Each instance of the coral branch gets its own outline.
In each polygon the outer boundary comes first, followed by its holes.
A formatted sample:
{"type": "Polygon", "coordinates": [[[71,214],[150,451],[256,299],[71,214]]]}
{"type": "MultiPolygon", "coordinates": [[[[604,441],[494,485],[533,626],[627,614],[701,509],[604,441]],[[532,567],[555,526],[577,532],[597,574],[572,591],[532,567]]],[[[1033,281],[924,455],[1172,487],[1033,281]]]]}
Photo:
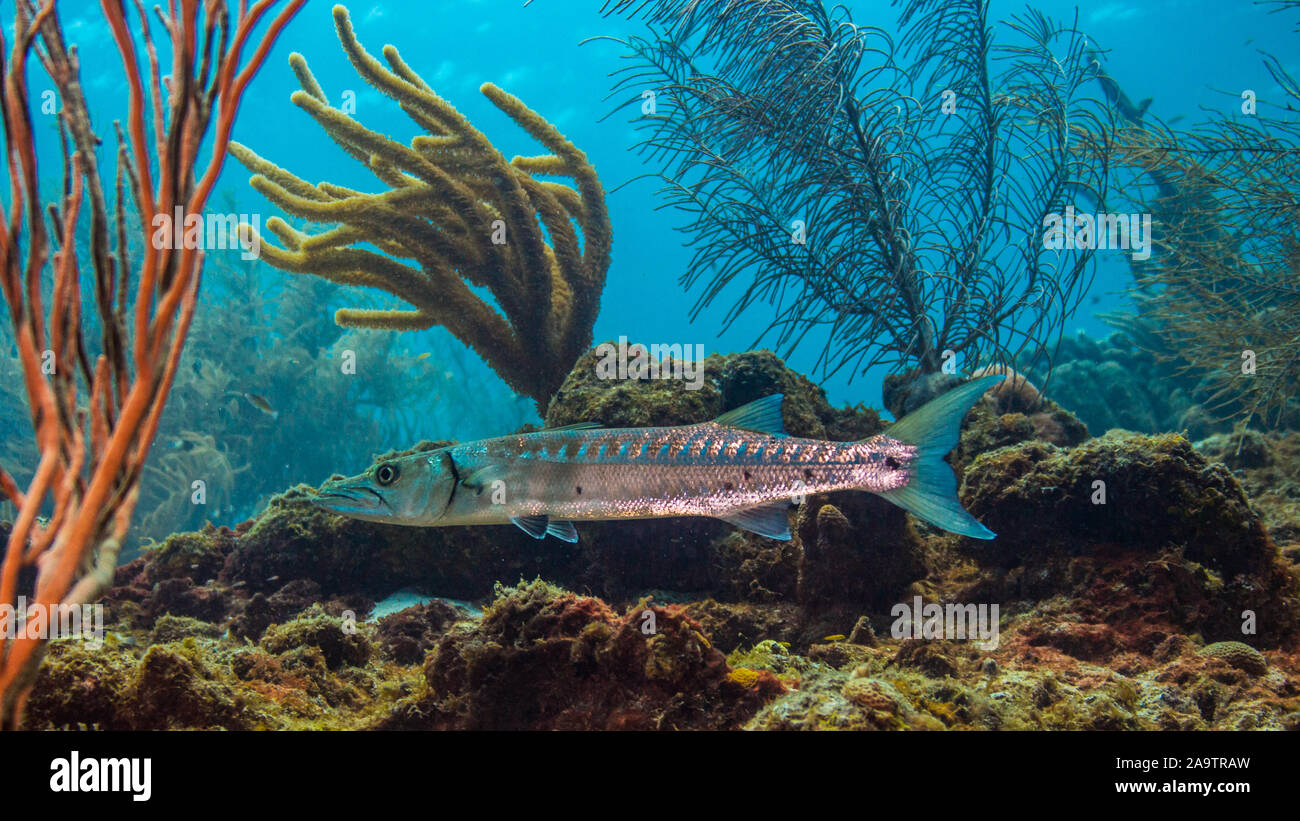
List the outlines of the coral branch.
{"type": "MultiPolygon", "coordinates": [[[[138,484],[195,310],[203,260],[201,249],[159,247],[144,236],[144,257],[135,273],[136,302],[128,308],[126,243],[131,230],[149,231],[156,215],[171,217],[175,206],[200,214],[222,165],[239,99],[278,35],[306,0],[291,0],[257,37],[252,31],[277,0],[241,4],[234,39],[227,39],[229,12],[221,0],[180,0],[162,19],[173,61],[164,83],[148,17],[137,3],[140,30],[134,33],[122,0],[102,0],[102,8],[118,49],[129,92],[127,127],[119,133],[115,255],[109,248],[109,214],[94,153],[98,145],[79,80],[76,53],[65,46],[54,0],[37,8],[32,0],[18,0],[14,42],[4,71],[2,97],[12,203],[9,225],[0,227],[0,286],[8,306],[41,457],[25,494],[0,470],[0,489],[19,508],[0,566],[0,603],[13,607],[20,595],[50,618],[51,608],[93,601],[108,584],[138,497],[138,484]],[[64,145],[65,193],[59,205],[41,203],[25,65],[35,50],[61,93],[62,125],[76,150],[64,145]],[[103,330],[103,350],[96,355],[86,345],[81,313],[81,270],[76,248],[76,226],[82,209],[90,210],[92,283],[103,330]],[[216,125],[210,162],[201,166],[197,156],[212,124],[216,125]],[[219,31],[220,48],[203,50],[202,65],[196,59],[199,32],[210,44],[219,31]],[[20,591],[20,570],[35,569],[34,588],[20,591]],[[48,311],[40,287],[47,269],[52,283],[48,311]],[[149,82],[141,74],[136,36],[144,47],[149,82]],[[255,41],[252,58],[241,60],[241,49],[255,41]],[[90,396],[88,408],[76,401],[83,386],[90,396]],[[53,509],[48,521],[37,517],[45,505],[53,509]],[[128,221],[128,191],[137,213],[128,221]],[[151,117],[155,140],[149,141],[146,114],[151,117]],[[137,218],[143,229],[127,229],[137,218]]],[[[0,728],[16,727],[44,650],[43,638],[0,636],[0,728]]]]}
{"type": "Polygon", "coordinates": [[[260,241],[264,260],[285,271],[310,274],[340,283],[383,290],[409,303],[415,310],[339,310],[334,319],[343,326],[392,330],[422,329],[440,324],[480,354],[515,391],[535,399],[542,409],[589,343],[610,256],[611,231],[602,188],[589,160],[550,123],[513,96],[489,83],[480,92],[553,154],[507,160],[471,123],[419,77],[390,45],[383,50],[387,68],[358,43],[345,8],[336,5],[333,15],[341,45],[360,76],[392,99],[428,134],[415,137],[408,147],[368,129],[329,102],[302,55],[292,55],[289,62],[302,88],[290,100],[319,123],[334,141],[390,188],[382,193],[364,194],[327,183],[313,185],[234,142],[230,152],[254,173],[250,184],[291,216],[340,226],[315,235],[302,234],[276,218],[266,225],[284,247],[260,241]],[[537,179],[535,175],[568,177],[575,187],[537,179]],[[475,293],[470,286],[486,288],[496,306],[475,293]],[[364,243],[378,247],[383,253],[352,247],[364,243]]]}

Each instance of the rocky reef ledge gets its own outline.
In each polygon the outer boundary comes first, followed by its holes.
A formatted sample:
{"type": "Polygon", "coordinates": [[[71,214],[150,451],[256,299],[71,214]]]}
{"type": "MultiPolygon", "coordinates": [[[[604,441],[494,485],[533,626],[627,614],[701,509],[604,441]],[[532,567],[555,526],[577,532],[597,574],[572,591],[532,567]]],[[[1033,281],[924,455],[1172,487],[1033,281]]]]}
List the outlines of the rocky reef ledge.
{"type": "MultiPolygon", "coordinates": [[[[579,544],[534,540],[512,527],[408,529],[346,520],[303,504],[307,488],[290,489],[251,522],[172,536],[120,570],[106,604],[108,636],[99,650],[70,639],[52,643],[27,713],[32,728],[260,728],[1091,729],[1300,728],[1299,444],[1295,435],[1223,434],[1194,444],[1176,434],[1142,435],[1117,430],[1093,439],[1078,418],[1048,400],[1031,407],[1000,394],[975,406],[951,461],[963,478],[962,501],[1000,536],[987,543],[937,531],[876,497],[854,491],[811,497],[791,511],[793,540],[779,543],[707,519],[581,524],[579,544]],[[951,613],[995,613],[997,637],[954,636],[951,613]]],[[[785,393],[785,426],[796,435],[851,441],[886,430],[889,423],[866,407],[832,408],[821,390],[766,351],[708,357],[698,391],[679,380],[599,381],[590,353],[580,361],[549,407],[548,425],[594,420],[612,427],[704,421],[766,394],[785,393]]]]}

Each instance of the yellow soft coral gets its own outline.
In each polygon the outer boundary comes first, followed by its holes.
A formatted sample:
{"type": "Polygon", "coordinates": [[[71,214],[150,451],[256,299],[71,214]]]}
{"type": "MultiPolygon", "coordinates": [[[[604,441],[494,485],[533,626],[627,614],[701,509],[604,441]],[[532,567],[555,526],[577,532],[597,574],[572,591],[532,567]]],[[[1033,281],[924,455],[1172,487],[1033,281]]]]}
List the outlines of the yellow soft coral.
{"type": "Polygon", "coordinates": [[[335,282],[380,289],[406,300],[415,310],[339,310],[334,319],[343,326],[399,330],[444,326],[483,357],[513,389],[544,406],[589,343],[610,256],[611,231],[602,187],[586,156],[547,121],[510,94],[487,82],[479,91],[553,154],[507,160],[475,127],[408,67],[391,45],[382,49],[387,68],[358,44],[345,8],[336,5],[333,13],[340,42],[357,72],[373,87],[397,101],[404,112],[427,132],[404,145],[366,128],[330,103],[300,54],[289,60],[301,87],[290,99],[315,119],[340,146],[390,188],[382,193],[365,194],[325,182],[312,185],[236,143],[230,152],[254,173],[250,184],[291,215],[313,222],[339,224],[314,236],[296,230],[277,217],[265,225],[284,247],[278,247],[248,234],[244,239],[260,244],[262,259],[285,271],[312,274],[335,282]],[[537,179],[540,175],[570,178],[575,186],[537,179]],[[472,285],[488,290],[495,305],[474,292],[472,285]]]}

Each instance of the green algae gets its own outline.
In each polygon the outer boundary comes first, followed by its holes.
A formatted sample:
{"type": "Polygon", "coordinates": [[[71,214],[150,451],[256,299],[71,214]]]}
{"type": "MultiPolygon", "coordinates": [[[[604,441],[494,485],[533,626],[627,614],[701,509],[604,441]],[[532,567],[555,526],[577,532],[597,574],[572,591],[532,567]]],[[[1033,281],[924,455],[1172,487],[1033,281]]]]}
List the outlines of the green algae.
{"type": "Polygon", "coordinates": [[[317,647],[330,670],[345,666],[364,666],[371,654],[370,638],[358,628],[354,620],[346,621],[341,618],[326,615],[319,605],[314,605],[291,622],[270,627],[261,639],[260,646],[271,654],[282,654],[292,650],[307,647],[317,647]]]}

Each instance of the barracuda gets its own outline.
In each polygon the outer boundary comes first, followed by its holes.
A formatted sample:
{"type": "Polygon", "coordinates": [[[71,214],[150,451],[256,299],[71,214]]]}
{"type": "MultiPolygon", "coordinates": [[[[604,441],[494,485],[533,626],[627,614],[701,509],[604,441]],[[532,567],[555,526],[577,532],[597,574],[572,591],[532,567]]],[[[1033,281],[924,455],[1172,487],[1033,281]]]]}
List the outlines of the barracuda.
{"type": "Polygon", "coordinates": [[[942,459],[957,443],[961,421],[972,405],[1003,376],[993,375],[968,382],[944,394],[876,436],[855,442],[834,442],[786,436],[783,429],[780,394],[764,397],[707,423],[672,427],[611,429],[585,424],[469,442],[383,461],[359,476],[329,481],[312,501],[320,507],[361,520],[418,526],[514,524],[540,540],[548,534],[575,543],[578,537],[572,522],[686,516],[714,517],[773,539],[790,539],[788,515],[791,500],[809,493],[856,489],[875,493],[943,529],[974,538],[995,538],[959,504],[955,473],[942,459]]]}

